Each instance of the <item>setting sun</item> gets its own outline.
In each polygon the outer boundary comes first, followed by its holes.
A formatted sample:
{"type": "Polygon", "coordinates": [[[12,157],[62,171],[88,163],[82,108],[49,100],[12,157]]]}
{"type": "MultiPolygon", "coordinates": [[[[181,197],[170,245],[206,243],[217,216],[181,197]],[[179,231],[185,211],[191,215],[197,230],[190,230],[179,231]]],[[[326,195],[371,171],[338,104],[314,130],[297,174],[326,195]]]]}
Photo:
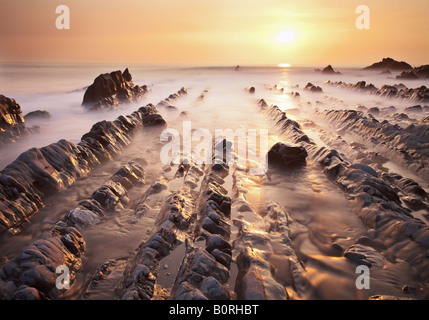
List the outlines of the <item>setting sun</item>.
{"type": "Polygon", "coordinates": [[[294,41],[296,36],[294,31],[286,30],[288,31],[283,31],[278,33],[275,39],[277,43],[289,43],[294,41]]]}

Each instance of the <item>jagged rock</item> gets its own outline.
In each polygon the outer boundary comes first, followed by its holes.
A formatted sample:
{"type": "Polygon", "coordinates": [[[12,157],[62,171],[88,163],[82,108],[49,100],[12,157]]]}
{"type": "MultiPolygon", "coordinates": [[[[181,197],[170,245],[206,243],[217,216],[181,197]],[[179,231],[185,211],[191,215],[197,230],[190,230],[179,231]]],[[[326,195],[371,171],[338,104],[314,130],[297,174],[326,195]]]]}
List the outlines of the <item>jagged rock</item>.
{"type": "Polygon", "coordinates": [[[425,102],[429,101],[429,90],[427,87],[423,86],[416,88],[398,88],[394,86],[388,85],[384,85],[380,88],[376,88],[375,86],[371,84],[367,85],[365,81],[361,81],[354,84],[345,83],[341,81],[337,82],[326,81],[325,84],[342,88],[369,93],[389,98],[395,98],[411,102],[425,102]]]}
{"type": "Polygon", "coordinates": [[[385,258],[375,249],[371,247],[365,245],[359,244],[354,244],[347,249],[344,253],[344,257],[350,260],[359,265],[365,265],[369,267],[374,265],[378,265],[379,267],[383,267],[385,263],[385,258]]]}
{"type": "Polygon", "coordinates": [[[40,238],[31,244],[12,260],[5,264],[0,273],[1,278],[14,281],[18,288],[14,298],[20,299],[37,298],[59,298],[60,290],[56,288],[55,283],[57,277],[56,270],[57,266],[63,265],[69,267],[72,282],[75,271],[80,268],[82,255],[85,248],[85,243],[80,233],[75,228],[64,225],[57,224],[40,238]],[[29,286],[23,292],[21,285],[29,286]]]}
{"type": "Polygon", "coordinates": [[[335,71],[331,65],[329,65],[322,70],[321,71],[322,74],[335,74],[339,75],[342,73],[340,72],[335,71]]]}
{"type": "Polygon", "coordinates": [[[416,113],[422,113],[423,111],[423,109],[421,105],[417,105],[413,106],[405,108],[406,113],[407,112],[416,113]]]}
{"type": "Polygon", "coordinates": [[[419,79],[428,79],[429,77],[429,65],[422,65],[424,66],[417,67],[413,69],[410,71],[404,71],[399,75],[395,78],[400,79],[412,80],[419,79]]]}
{"type": "Polygon", "coordinates": [[[145,94],[148,90],[146,86],[141,86],[135,85],[132,81],[132,77],[127,67],[123,73],[120,71],[116,71],[100,75],[95,79],[93,84],[89,86],[85,92],[82,105],[87,107],[91,110],[100,110],[106,108],[114,108],[121,103],[128,102],[135,102],[145,94]]]}
{"type": "Polygon", "coordinates": [[[400,75],[396,76],[396,79],[413,80],[418,79],[418,76],[412,71],[402,71],[400,75]]]}
{"type": "Polygon", "coordinates": [[[23,115],[20,107],[15,100],[4,96],[5,95],[0,95],[0,147],[6,143],[13,142],[21,136],[28,134],[23,115]]]}
{"type": "Polygon", "coordinates": [[[427,79],[429,78],[429,65],[422,65],[422,66],[414,68],[414,72],[418,78],[427,79]]]}
{"type": "Polygon", "coordinates": [[[305,165],[306,163],[307,152],[303,147],[294,145],[289,145],[284,143],[278,142],[269,150],[268,155],[268,164],[271,166],[278,167],[284,169],[290,169],[299,166],[305,165]]]}
{"type": "MultiPolygon", "coordinates": [[[[133,130],[138,127],[165,124],[164,120],[158,113],[154,106],[148,105],[128,116],[121,116],[113,121],[102,121],[94,125],[89,132],[85,134],[77,145],[62,139],[58,142],[42,148],[33,148],[23,153],[13,162],[0,171],[0,232],[19,227],[19,225],[42,207],[44,199],[48,194],[66,189],[78,179],[87,176],[90,171],[102,162],[121,152],[124,146],[130,144],[133,130]]],[[[131,163],[117,172],[116,177],[112,179],[112,183],[118,183],[125,188],[139,180],[144,178],[140,176],[142,170],[137,163],[131,163]]],[[[111,202],[115,198],[114,192],[121,194],[119,186],[114,187],[111,194],[106,188],[111,202]]]]}
{"type": "Polygon", "coordinates": [[[400,62],[395,60],[391,58],[383,58],[382,61],[373,64],[369,66],[364,68],[363,70],[390,70],[394,71],[395,70],[407,70],[412,69],[411,65],[403,61],[400,62]]]}
{"type": "Polygon", "coordinates": [[[304,88],[305,91],[309,91],[315,93],[322,93],[323,91],[323,89],[321,87],[313,85],[312,83],[308,83],[304,88]]]}
{"type": "Polygon", "coordinates": [[[204,278],[200,285],[200,289],[203,294],[211,300],[229,300],[230,298],[228,291],[220,284],[218,280],[211,276],[204,278]]]}

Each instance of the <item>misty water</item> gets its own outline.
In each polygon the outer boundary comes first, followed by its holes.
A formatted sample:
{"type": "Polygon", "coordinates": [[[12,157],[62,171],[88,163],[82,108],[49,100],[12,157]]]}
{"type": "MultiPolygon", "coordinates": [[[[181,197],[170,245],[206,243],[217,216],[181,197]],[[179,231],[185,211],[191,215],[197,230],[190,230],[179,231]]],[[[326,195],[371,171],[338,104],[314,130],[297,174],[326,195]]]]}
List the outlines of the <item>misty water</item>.
{"type": "MultiPolygon", "coordinates": [[[[16,99],[24,114],[37,110],[47,110],[51,115],[50,119],[28,121],[27,126],[40,125],[40,133],[26,137],[5,148],[0,155],[0,168],[4,168],[26,150],[33,147],[42,147],[63,139],[76,143],[99,120],[113,120],[120,115],[126,115],[149,103],[156,104],[184,86],[189,94],[175,102],[176,110],[158,109],[170,127],[182,133],[183,121],[190,121],[193,129],[244,129],[269,130],[269,148],[277,141],[286,141],[265,115],[259,112],[255,99],[263,99],[269,104],[275,104],[291,118],[302,122],[312,120],[329,132],[329,125],[315,118],[315,110],[334,109],[354,109],[358,105],[382,108],[394,105],[399,112],[414,104],[399,100],[392,100],[324,85],[327,80],[354,83],[362,80],[380,87],[385,84],[393,85],[401,82],[412,88],[429,84],[429,80],[400,81],[395,79],[396,73],[388,75],[348,68],[340,69],[343,75],[325,75],[315,72],[312,68],[242,67],[237,72],[234,67],[161,67],[134,65],[2,65],[0,71],[1,94],[16,99]],[[100,73],[130,69],[135,84],[148,86],[150,90],[138,103],[125,104],[114,110],[90,112],[81,105],[85,90],[100,73]],[[324,92],[320,94],[308,93],[302,89],[309,82],[322,87],[324,92]],[[300,98],[293,98],[288,92],[299,92],[300,98]],[[251,95],[245,89],[255,87],[255,93],[251,95]],[[188,112],[188,118],[180,117],[182,111],[188,112]]],[[[400,295],[403,284],[419,282],[418,275],[406,262],[388,263],[382,271],[376,269],[371,276],[371,289],[362,291],[355,288],[356,265],[332,252],[333,243],[345,248],[371,232],[351,210],[342,191],[327,178],[316,164],[309,162],[305,168],[286,173],[271,169],[265,176],[247,176],[244,183],[247,189],[247,200],[256,214],[263,217],[265,201],[277,201],[295,220],[292,243],[297,256],[305,263],[306,276],[313,289],[306,298],[317,299],[365,299],[374,294],[400,295]]],[[[136,187],[130,192],[130,204],[98,225],[83,231],[87,247],[82,267],[73,290],[68,294],[68,298],[78,298],[89,279],[99,266],[110,259],[126,259],[153,231],[157,210],[152,210],[144,217],[137,219],[133,216],[133,207],[152,182],[162,173],[166,165],[160,161],[160,132],[147,130],[136,134],[132,144],[118,157],[96,169],[88,177],[78,181],[64,192],[55,195],[46,201],[46,205],[25,224],[17,236],[2,235],[0,250],[3,261],[10,259],[58,221],[82,199],[88,196],[101,185],[121,166],[133,158],[142,157],[147,160],[146,172],[147,184],[136,187]]],[[[268,255],[276,281],[287,287],[289,282],[282,255],[275,251],[268,255]]],[[[398,164],[391,163],[390,169],[401,170],[401,174],[415,178],[426,189],[429,184],[398,164]]],[[[171,181],[170,189],[153,198],[152,209],[160,208],[163,197],[178,187],[171,181]]],[[[325,145],[317,130],[303,126],[303,130],[319,145],[325,145]]],[[[249,215],[249,224],[258,230],[258,219],[249,215]]],[[[246,216],[246,212],[232,211],[232,218],[246,216]]],[[[164,275],[161,281],[172,284],[167,277],[173,275],[164,275]]],[[[275,250],[277,238],[273,237],[270,244],[275,250]]],[[[231,191],[232,180],[227,180],[227,189],[231,191]]],[[[98,298],[108,298],[99,289],[98,298]]],[[[167,261],[166,265],[177,264],[181,261],[167,261]]],[[[344,137],[352,144],[354,136],[344,137]]],[[[229,283],[233,288],[234,278],[229,283]]]]}

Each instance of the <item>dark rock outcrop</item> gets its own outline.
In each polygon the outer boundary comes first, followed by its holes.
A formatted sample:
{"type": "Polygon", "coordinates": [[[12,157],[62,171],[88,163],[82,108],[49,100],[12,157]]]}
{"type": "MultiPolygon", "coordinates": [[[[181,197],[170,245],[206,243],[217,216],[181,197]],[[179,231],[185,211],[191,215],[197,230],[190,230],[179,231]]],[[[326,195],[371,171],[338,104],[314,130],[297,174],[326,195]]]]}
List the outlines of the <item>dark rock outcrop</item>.
{"type": "Polygon", "coordinates": [[[161,108],[172,109],[171,107],[177,109],[177,107],[173,107],[175,101],[176,101],[180,98],[187,95],[188,94],[188,90],[186,88],[182,87],[180,90],[175,93],[171,94],[166,98],[159,102],[156,106],[157,108],[161,108]]]}
{"type": "Polygon", "coordinates": [[[412,66],[407,63],[403,61],[400,62],[395,60],[391,58],[383,58],[382,61],[373,64],[369,66],[364,68],[363,70],[389,70],[393,71],[393,70],[397,71],[408,70],[412,69],[412,66]]]}
{"type": "Polygon", "coordinates": [[[135,102],[145,94],[148,90],[147,86],[140,86],[133,84],[132,77],[127,67],[124,72],[118,71],[99,75],[94,81],[94,83],[88,87],[84,95],[82,105],[87,107],[91,110],[101,110],[107,108],[115,108],[120,104],[126,102],[135,102]]]}
{"type": "Polygon", "coordinates": [[[24,117],[25,121],[28,121],[38,119],[47,119],[51,118],[51,114],[47,111],[43,110],[38,110],[27,113],[24,117]]]}
{"type": "Polygon", "coordinates": [[[20,107],[15,100],[4,96],[5,95],[0,95],[0,147],[6,143],[13,142],[21,136],[29,133],[29,130],[26,128],[24,118],[20,107]]]}
{"type": "Polygon", "coordinates": [[[315,93],[322,93],[323,91],[323,89],[321,87],[313,85],[312,83],[308,83],[304,88],[305,91],[309,91],[315,93]]]}
{"type": "Polygon", "coordinates": [[[400,75],[396,76],[396,79],[407,80],[414,80],[418,79],[417,75],[412,71],[402,71],[400,75]]]}
{"type": "Polygon", "coordinates": [[[335,71],[331,65],[329,65],[322,70],[321,71],[322,74],[335,74],[340,75],[341,73],[342,72],[335,71]]]}
{"type": "Polygon", "coordinates": [[[419,67],[418,67],[413,70],[415,74],[416,74],[418,78],[422,78],[427,79],[429,78],[429,65],[423,65],[419,67]]]}
{"type": "Polygon", "coordinates": [[[384,85],[380,88],[375,87],[373,84],[368,84],[364,81],[360,81],[354,84],[342,82],[343,81],[333,82],[329,81],[324,81],[324,84],[346,89],[355,91],[364,92],[370,94],[378,95],[382,97],[398,99],[410,102],[429,102],[429,89],[425,86],[414,88],[409,88],[396,85],[394,86],[388,85],[384,85]]]}
{"type": "Polygon", "coordinates": [[[306,150],[301,146],[287,144],[278,142],[269,150],[268,155],[268,162],[270,166],[277,167],[284,169],[289,169],[306,164],[306,160],[307,154],[306,150]]]}
{"type": "Polygon", "coordinates": [[[398,79],[412,80],[419,79],[428,79],[429,77],[429,65],[422,65],[424,66],[417,67],[410,71],[405,71],[396,77],[398,79]]]}

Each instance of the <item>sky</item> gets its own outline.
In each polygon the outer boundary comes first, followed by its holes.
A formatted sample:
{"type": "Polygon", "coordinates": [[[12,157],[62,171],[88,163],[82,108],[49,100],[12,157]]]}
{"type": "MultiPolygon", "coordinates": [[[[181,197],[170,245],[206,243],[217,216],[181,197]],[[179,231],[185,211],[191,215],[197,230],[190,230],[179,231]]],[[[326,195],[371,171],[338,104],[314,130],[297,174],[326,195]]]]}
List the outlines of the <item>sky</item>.
{"type": "Polygon", "coordinates": [[[70,62],[137,63],[159,65],[267,65],[290,64],[294,66],[365,66],[388,56],[418,66],[429,63],[429,21],[426,17],[429,10],[429,0],[410,0],[405,2],[396,0],[326,0],[322,1],[310,0],[291,1],[285,0],[125,0],[118,1],[103,0],[0,0],[0,62],[70,62]],[[58,30],[55,24],[59,15],[55,9],[60,5],[67,5],[70,10],[70,30],[58,30]],[[365,4],[369,9],[370,28],[366,30],[357,29],[355,22],[359,15],[355,12],[357,5],[365,4]]]}

